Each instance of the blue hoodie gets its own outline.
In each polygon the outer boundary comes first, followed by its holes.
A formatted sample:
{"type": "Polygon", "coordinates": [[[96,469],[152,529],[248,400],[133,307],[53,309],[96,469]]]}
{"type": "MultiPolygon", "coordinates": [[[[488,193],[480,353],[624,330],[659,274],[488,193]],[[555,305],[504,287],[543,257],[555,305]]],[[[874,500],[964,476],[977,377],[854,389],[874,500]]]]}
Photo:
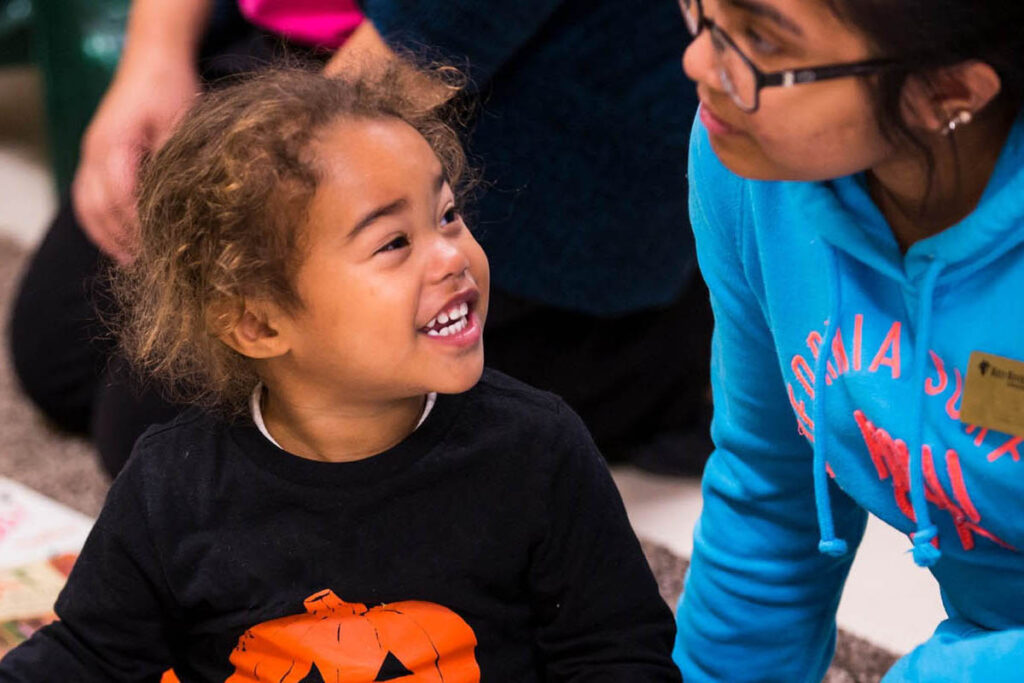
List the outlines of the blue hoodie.
{"type": "Polygon", "coordinates": [[[690,209],[700,266],[709,287],[716,320],[712,362],[715,451],[706,468],[703,483],[704,509],[694,533],[694,553],[679,612],[675,657],[687,681],[819,681],[833,655],[839,595],[870,512],[913,538],[913,560],[935,574],[948,616],[929,640],[897,663],[885,681],[1024,681],[1024,444],[1020,437],[961,422],[960,407],[970,354],[975,350],[1024,361],[1024,116],[1015,125],[977,209],[957,225],[917,243],[902,254],[883,216],[868,197],[863,174],[820,183],[751,181],[733,175],[716,158],[703,125],[695,125],[690,148],[690,209]]]}

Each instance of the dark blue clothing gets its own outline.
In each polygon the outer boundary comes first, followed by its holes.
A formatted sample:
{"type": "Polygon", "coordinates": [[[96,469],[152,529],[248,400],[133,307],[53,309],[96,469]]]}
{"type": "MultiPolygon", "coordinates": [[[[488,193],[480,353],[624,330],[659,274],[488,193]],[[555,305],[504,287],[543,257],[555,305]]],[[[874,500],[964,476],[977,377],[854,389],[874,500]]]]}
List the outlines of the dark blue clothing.
{"type": "Polygon", "coordinates": [[[490,258],[495,286],[511,294],[549,305],[604,316],[663,306],[676,299],[691,278],[694,257],[685,199],[687,135],[697,104],[695,92],[682,73],[679,61],[688,37],[676,3],[665,0],[522,0],[492,3],[479,0],[363,0],[364,11],[392,47],[415,52],[429,44],[455,64],[467,65],[482,104],[469,145],[471,155],[484,160],[484,176],[489,185],[475,208],[473,224],[490,258]]]}

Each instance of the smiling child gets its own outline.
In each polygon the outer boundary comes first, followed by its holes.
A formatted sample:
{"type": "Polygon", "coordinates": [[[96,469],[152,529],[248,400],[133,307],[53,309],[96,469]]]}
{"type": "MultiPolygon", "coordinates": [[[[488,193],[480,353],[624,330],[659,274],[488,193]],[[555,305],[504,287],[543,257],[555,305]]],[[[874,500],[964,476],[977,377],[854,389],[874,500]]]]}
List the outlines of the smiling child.
{"type": "Polygon", "coordinates": [[[139,204],[143,244],[116,287],[127,310],[122,330],[126,351],[149,373],[197,405],[170,424],[148,430],[116,482],[55,610],[61,620],[39,632],[0,663],[0,681],[156,680],[170,666],[182,681],[531,681],[588,680],[679,681],[670,653],[674,629],[603,462],[579,419],[559,399],[483,368],[482,331],[487,314],[489,263],[460,215],[464,159],[456,134],[437,117],[405,96],[401,71],[349,83],[295,71],[269,73],[205,96],[142,173],[139,204]]]}

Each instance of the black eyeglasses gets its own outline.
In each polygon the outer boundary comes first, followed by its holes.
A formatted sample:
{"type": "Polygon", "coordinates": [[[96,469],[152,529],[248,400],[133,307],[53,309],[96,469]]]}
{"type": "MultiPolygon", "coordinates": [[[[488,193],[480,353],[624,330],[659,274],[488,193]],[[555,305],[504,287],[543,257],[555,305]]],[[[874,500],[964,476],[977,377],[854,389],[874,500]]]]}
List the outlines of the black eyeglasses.
{"type": "Polygon", "coordinates": [[[709,30],[712,44],[723,87],[737,106],[746,113],[752,113],[758,109],[760,89],[767,87],[791,87],[796,85],[838,78],[868,75],[895,65],[894,60],[878,59],[849,63],[800,68],[768,73],[763,72],[741,51],[732,38],[713,21],[704,15],[702,0],[678,0],[688,30],[696,38],[705,27],[709,30]]]}

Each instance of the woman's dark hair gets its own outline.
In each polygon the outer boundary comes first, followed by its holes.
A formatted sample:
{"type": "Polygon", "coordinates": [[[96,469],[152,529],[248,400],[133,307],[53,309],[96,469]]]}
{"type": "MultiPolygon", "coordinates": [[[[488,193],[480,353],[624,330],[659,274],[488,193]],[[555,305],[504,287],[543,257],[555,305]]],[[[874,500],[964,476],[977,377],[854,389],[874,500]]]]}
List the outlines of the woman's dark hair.
{"type": "Polygon", "coordinates": [[[1002,90],[991,108],[1019,107],[1024,90],[1024,3],[1020,0],[826,0],[837,16],[866,35],[879,55],[896,60],[897,66],[882,73],[878,78],[875,94],[876,111],[884,133],[892,142],[907,141],[921,149],[929,165],[933,163],[926,147],[905,124],[901,109],[901,95],[907,79],[912,76],[923,77],[926,82],[930,73],[967,61],[979,60],[992,66],[1001,79],[1002,90]]]}

